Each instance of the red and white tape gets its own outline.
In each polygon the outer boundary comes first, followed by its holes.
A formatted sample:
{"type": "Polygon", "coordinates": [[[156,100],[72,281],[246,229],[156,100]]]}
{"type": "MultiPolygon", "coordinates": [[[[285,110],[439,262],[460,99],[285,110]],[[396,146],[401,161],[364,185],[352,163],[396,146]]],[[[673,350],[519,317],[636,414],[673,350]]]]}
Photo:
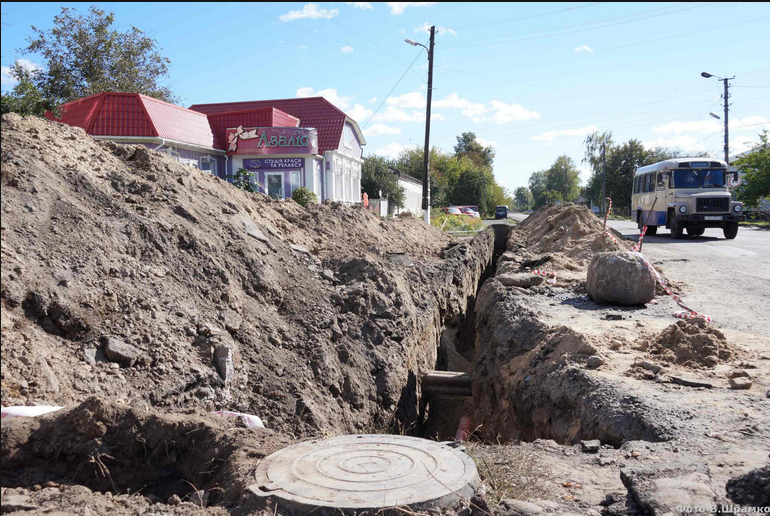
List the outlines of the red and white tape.
{"type": "Polygon", "coordinates": [[[603,234],[607,236],[614,242],[619,245],[620,245],[620,242],[608,231],[604,231],[604,233],[603,234]]]}
{"type": "Polygon", "coordinates": [[[662,286],[664,290],[683,310],[672,314],[674,317],[686,319],[702,318],[711,323],[713,319],[709,316],[698,312],[685,305],[681,299],[672,291],[644,255],[636,251],[630,251],[634,254],[640,257],[653,275],[658,283],[662,286]]]}
{"type": "Polygon", "coordinates": [[[532,273],[536,275],[545,276],[545,277],[552,276],[552,279],[547,281],[553,284],[555,284],[557,275],[555,272],[546,271],[534,270],[533,269],[532,273]]]}
{"type": "Polygon", "coordinates": [[[647,225],[646,224],[643,228],[638,241],[634,246],[632,250],[633,252],[637,252],[640,251],[642,241],[646,233],[647,229],[647,225]]]}
{"type": "Polygon", "coordinates": [[[608,200],[608,207],[606,217],[608,217],[611,212],[612,202],[611,198],[607,197],[606,200],[608,200]]]}

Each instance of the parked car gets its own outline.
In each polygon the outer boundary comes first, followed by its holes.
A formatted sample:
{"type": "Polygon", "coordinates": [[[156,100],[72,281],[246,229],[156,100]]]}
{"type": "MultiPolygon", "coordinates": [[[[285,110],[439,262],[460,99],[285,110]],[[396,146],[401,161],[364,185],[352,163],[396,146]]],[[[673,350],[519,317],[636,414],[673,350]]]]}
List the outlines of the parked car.
{"type": "Polygon", "coordinates": [[[508,210],[509,210],[508,206],[502,205],[501,206],[497,206],[495,212],[495,219],[506,219],[508,216],[508,210]]]}
{"type": "Polygon", "coordinates": [[[480,214],[476,211],[471,208],[473,207],[459,207],[460,211],[464,214],[470,216],[474,218],[480,218],[480,214]]]}
{"type": "Polygon", "coordinates": [[[463,214],[459,208],[453,207],[443,207],[439,209],[446,214],[455,215],[461,215],[463,214]]]}

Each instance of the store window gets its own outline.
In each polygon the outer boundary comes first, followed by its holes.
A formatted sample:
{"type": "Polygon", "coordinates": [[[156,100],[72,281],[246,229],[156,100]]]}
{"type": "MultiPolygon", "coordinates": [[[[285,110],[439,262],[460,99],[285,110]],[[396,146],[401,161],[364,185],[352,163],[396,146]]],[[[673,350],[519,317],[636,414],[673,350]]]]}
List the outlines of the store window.
{"type": "Polygon", "coordinates": [[[293,195],[294,190],[301,186],[300,183],[300,172],[298,171],[291,171],[290,174],[290,183],[291,189],[290,196],[293,195]]]}
{"type": "Polygon", "coordinates": [[[206,173],[216,176],[217,174],[217,164],[216,159],[209,156],[204,156],[200,158],[200,169],[206,173]]]}

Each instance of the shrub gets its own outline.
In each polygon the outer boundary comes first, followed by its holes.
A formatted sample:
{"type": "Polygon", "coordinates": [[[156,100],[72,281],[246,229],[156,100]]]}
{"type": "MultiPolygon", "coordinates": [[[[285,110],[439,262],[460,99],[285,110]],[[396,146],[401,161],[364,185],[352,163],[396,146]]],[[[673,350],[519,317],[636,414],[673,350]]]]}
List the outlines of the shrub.
{"type": "Polygon", "coordinates": [[[447,214],[438,210],[431,210],[431,225],[445,231],[477,231],[483,229],[483,224],[481,220],[465,215],[457,215],[447,214]]]}
{"type": "Polygon", "coordinates": [[[292,199],[300,205],[303,206],[307,205],[310,202],[317,202],[317,198],[316,194],[305,187],[300,187],[295,189],[292,195],[292,199]]]}

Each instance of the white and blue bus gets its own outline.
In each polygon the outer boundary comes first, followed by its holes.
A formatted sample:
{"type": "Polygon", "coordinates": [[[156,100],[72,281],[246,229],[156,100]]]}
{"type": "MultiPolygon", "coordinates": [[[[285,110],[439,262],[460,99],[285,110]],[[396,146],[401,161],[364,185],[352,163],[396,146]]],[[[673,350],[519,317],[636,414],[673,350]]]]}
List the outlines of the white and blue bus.
{"type": "Polygon", "coordinates": [[[728,189],[728,167],[724,161],[701,158],[674,158],[639,168],[635,173],[632,196],[631,215],[641,228],[647,223],[647,234],[655,235],[659,226],[671,230],[672,239],[681,239],[685,230],[688,235],[701,236],[707,228],[722,228],[725,238],[732,239],[737,235],[739,221],[745,220],[743,203],[734,202],[728,189]]]}

